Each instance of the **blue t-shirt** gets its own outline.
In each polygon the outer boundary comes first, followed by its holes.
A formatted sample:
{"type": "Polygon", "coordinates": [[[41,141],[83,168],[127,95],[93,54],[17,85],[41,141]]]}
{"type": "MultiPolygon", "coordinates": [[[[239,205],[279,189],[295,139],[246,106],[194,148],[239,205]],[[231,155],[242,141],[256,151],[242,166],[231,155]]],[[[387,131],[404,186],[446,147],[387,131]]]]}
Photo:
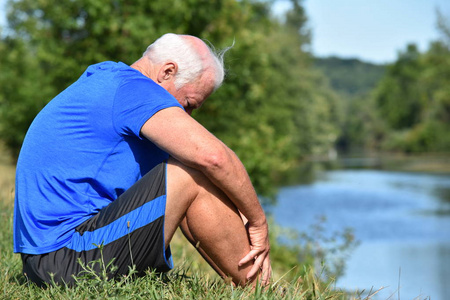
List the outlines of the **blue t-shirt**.
{"type": "Polygon", "coordinates": [[[68,244],[77,226],[94,215],[102,208],[113,201],[157,164],[168,158],[168,154],[158,148],[140,135],[140,130],[144,123],[161,109],[176,106],[182,108],[174,97],[157,84],[136,70],[122,63],[104,62],[89,67],[78,80],[57,96],[38,114],[27,133],[17,162],[14,222],[14,251],[31,254],[39,254],[51,252],[61,248],[68,244]]]}

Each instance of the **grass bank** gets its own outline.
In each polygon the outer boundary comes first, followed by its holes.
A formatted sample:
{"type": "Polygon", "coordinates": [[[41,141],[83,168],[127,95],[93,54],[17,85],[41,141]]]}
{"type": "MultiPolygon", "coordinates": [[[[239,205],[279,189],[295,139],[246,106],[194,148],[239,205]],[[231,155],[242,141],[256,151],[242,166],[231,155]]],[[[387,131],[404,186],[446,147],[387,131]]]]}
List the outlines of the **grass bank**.
{"type": "MultiPolygon", "coordinates": [[[[363,299],[359,294],[350,295],[334,288],[333,280],[325,280],[310,267],[300,265],[298,256],[287,259],[282,257],[295,255],[295,249],[285,247],[273,242],[274,254],[274,282],[267,290],[243,288],[235,288],[220,279],[201,258],[192,246],[188,245],[178,231],[171,246],[177,268],[164,275],[159,275],[149,272],[146,277],[135,278],[131,269],[129,275],[114,281],[109,281],[101,276],[89,276],[79,277],[77,286],[69,288],[64,286],[50,286],[46,288],[39,288],[27,281],[21,273],[21,264],[19,255],[12,253],[12,233],[15,166],[4,156],[0,156],[0,290],[0,299],[173,299],[332,299],[363,299]],[[295,263],[296,271],[289,271],[295,263]],[[302,276],[292,276],[293,272],[302,276]]],[[[372,296],[365,296],[364,299],[368,299],[372,296]]]]}
{"type": "Polygon", "coordinates": [[[336,160],[336,162],[340,167],[349,168],[366,168],[379,169],[388,171],[411,172],[442,174],[450,174],[450,153],[429,153],[415,154],[393,153],[368,153],[366,154],[361,154],[345,155],[336,160]]]}

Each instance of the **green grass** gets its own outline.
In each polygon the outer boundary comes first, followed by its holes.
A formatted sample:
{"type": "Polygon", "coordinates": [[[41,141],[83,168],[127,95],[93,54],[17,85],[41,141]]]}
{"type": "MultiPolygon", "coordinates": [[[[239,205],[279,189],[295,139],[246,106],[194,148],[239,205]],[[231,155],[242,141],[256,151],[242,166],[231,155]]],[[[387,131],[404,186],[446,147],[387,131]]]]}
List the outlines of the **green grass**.
{"type": "Polygon", "coordinates": [[[77,279],[78,284],[73,287],[50,285],[45,288],[40,288],[31,283],[22,275],[20,256],[12,252],[12,231],[14,187],[14,165],[1,156],[0,159],[0,299],[332,299],[362,299],[359,295],[349,295],[344,292],[334,289],[332,280],[323,280],[312,268],[299,265],[295,267],[301,276],[289,276],[293,271],[285,271],[287,266],[282,266],[282,261],[274,264],[274,283],[267,289],[236,288],[220,279],[185,240],[177,233],[171,245],[175,263],[177,267],[167,274],[159,275],[149,272],[144,277],[138,278],[134,277],[132,269],[128,275],[114,281],[92,274],[86,265],[86,275],[77,279]]]}

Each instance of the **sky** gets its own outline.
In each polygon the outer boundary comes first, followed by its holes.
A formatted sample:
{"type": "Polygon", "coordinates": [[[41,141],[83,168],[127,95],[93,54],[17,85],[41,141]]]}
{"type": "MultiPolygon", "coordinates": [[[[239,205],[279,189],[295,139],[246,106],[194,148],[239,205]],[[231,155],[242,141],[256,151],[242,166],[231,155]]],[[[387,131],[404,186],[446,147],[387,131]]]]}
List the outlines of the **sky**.
{"type": "MultiPolygon", "coordinates": [[[[428,49],[430,41],[438,39],[439,35],[437,28],[437,9],[450,21],[450,0],[304,0],[303,2],[309,21],[309,27],[312,32],[312,53],[320,57],[334,55],[347,58],[358,58],[365,61],[376,63],[385,63],[395,61],[399,51],[403,51],[409,43],[415,43],[422,52],[428,49]]],[[[278,0],[275,5],[275,11],[282,12],[289,4],[289,0],[278,0]]]]}
{"type": "MultiPolygon", "coordinates": [[[[312,51],[314,55],[322,57],[334,55],[346,58],[357,58],[368,62],[379,63],[386,63],[395,61],[399,51],[403,51],[408,43],[415,43],[421,51],[426,51],[431,40],[436,40],[439,35],[436,27],[437,19],[436,8],[450,21],[450,0],[302,0],[309,20],[308,25],[312,32],[312,51]]],[[[290,0],[276,0],[274,9],[278,14],[289,7],[290,0]]],[[[5,24],[4,4],[7,0],[0,0],[0,26],[5,24]]]]}

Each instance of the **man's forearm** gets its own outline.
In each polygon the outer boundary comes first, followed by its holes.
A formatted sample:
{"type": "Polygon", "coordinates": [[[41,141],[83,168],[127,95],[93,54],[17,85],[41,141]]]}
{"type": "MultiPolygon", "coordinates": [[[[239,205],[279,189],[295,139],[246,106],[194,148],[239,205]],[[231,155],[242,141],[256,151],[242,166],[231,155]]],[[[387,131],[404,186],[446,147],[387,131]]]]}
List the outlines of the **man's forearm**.
{"type": "Polygon", "coordinates": [[[221,165],[216,166],[213,168],[205,168],[203,171],[208,178],[226,194],[239,210],[248,220],[250,224],[263,225],[266,221],[264,212],[259,202],[257,195],[246,170],[242,163],[233,151],[224,145],[226,153],[226,159],[222,161],[221,165]]]}

